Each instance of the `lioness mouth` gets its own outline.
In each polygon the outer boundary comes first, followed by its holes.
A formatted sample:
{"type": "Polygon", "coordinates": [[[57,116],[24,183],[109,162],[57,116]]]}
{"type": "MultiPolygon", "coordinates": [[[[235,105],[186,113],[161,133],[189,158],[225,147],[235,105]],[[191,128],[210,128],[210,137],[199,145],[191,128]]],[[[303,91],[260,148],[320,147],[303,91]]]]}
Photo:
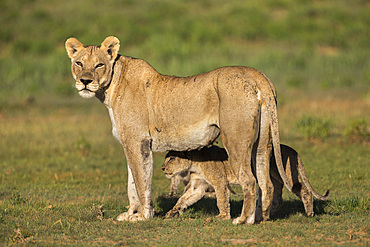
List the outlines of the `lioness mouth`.
{"type": "Polygon", "coordinates": [[[84,88],[80,90],[79,91],[79,92],[83,91],[87,90],[85,91],[93,92],[93,91],[85,87],[86,88],[84,88]]]}

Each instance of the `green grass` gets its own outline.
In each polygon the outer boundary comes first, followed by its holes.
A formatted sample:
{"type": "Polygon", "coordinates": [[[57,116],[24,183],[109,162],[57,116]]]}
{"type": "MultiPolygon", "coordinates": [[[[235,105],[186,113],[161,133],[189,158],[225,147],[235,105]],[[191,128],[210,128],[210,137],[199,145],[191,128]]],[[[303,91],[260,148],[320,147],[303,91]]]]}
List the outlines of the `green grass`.
{"type": "Polygon", "coordinates": [[[357,0],[351,2],[351,9],[346,1],[330,1],[298,2],[293,0],[247,1],[171,1],[167,0],[155,1],[142,0],[138,1],[112,1],[106,4],[88,1],[59,1],[53,0],[15,1],[5,0],[1,2],[0,11],[2,27],[0,31],[0,69],[2,89],[0,95],[4,102],[9,97],[23,98],[43,94],[55,94],[64,96],[73,94],[70,88],[72,81],[69,71],[69,60],[65,52],[64,43],[67,38],[73,36],[78,38],[85,44],[100,44],[107,35],[116,35],[121,41],[121,54],[144,58],[162,73],[185,76],[207,71],[224,65],[248,65],[261,70],[271,77],[281,93],[282,89],[299,88],[311,92],[318,89],[330,91],[334,89],[368,90],[370,78],[369,67],[370,50],[368,44],[370,37],[367,25],[370,21],[366,1],[357,0]]]}
{"type": "MultiPolygon", "coordinates": [[[[290,136],[282,136],[282,141],[297,149],[303,159],[309,179],[314,187],[322,194],[326,189],[331,189],[331,199],[325,202],[315,201],[315,217],[309,218],[305,217],[302,203],[286,190],[284,194],[285,203],[270,222],[249,226],[235,226],[229,221],[219,221],[213,218],[218,213],[215,198],[205,198],[187,210],[180,219],[164,220],[164,215],[175,204],[176,200],[163,197],[169,190],[170,181],[164,177],[160,167],[164,159],[164,154],[155,154],[153,185],[153,197],[156,216],[151,221],[132,224],[114,220],[122,212],[127,210],[128,203],[127,192],[127,169],[122,149],[112,136],[110,122],[106,108],[96,99],[84,100],[74,96],[70,98],[59,97],[54,99],[40,98],[31,104],[11,105],[1,113],[0,146],[0,171],[0,241],[7,244],[27,242],[39,245],[70,244],[113,245],[117,244],[154,245],[226,245],[239,242],[246,243],[250,241],[258,244],[295,245],[351,244],[356,245],[368,245],[369,230],[367,222],[370,208],[370,187],[369,144],[365,142],[349,142],[345,136],[337,134],[318,142],[310,142],[300,138],[300,132],[290,131],[290,136]],[[88,153],[82,150],[88,147],[88,153]]],[[[232,217],[237,217],[241,211],[242,200],[241,196],[231,196],[231,209],[232,217]]],[[[283,123],[289,109],[283,105],[280,109],[283,123]]],[[[346,124],[335,126],[340,134],[346,128],[346,124]]],[[[297,114],[302,114],[305,110],[301,104],[302,109],[297,114]]],[[[281,125],[283,134],[287,129],[281,125]]],[[[301,99],[306,96],[300,94],[301,99]]]]}
{"type": "MultiPolygon", "coordinates": [[[[267,245],[369,245],[370,156],[369,152],[370,90],[369,4],[364,0],[346,1],[299,1],[289,0],[249,1],[234,0],[180,1],[159,0],[121,1],[87,1],[25,0],[15,1],[5,0],[0,3],[0,244],[73,245],[91,245],[188,246],[248,244],[267,245]],[[114,220],[129,204],[127,196],[127,168],[122,148],[112,136],[110,120],[106,109],[98,100],[82,100],[74,90],[69,61],[63,44],[67,38],[75,36],[85,44],[100,44],[107,35],[116,35],[121,41],[121,54],[145,59],[161,73],[184,76],[204,72],[224,65],[245,65],[257,68],[269,76],[277,89],[281,142],[293,147],[301,154],[311,184],[321,193],[330,188],[332,197],[327,202],[315,201],[315,218],[305,218],[303,204],[285,190],[283,206],[270,222],[248,226],[233,226],[230,221],[216,221],[217,208],[215,198],[205,198],[187,210],[180,219],[166,220],[162,218],[177,200],[163,197],[168,191],[170,182],[162,173],[160,167],[165,154],[155,154],[152,192],[156,216],[152,220],[133,224],[114,220]],[[305,138],[296,126],[309,115],[314,121],[302,121],[308,133],[322,122],[330,122],[329,134],[323,138],[305,138]]],[[[241,211],[242,200],[241,196],[231,196],[231,217],[237,217],[241,211]]]]}

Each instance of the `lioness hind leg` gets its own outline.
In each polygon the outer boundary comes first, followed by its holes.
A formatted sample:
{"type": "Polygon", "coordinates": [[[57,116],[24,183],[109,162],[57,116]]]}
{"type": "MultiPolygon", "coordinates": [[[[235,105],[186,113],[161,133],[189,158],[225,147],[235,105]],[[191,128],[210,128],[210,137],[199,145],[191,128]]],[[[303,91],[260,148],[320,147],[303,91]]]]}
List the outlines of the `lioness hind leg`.
{"type": "Polygon", "coordinates": [[[250,166],[246,165],[246,161],[248,160],[248,164],[250,164],[251,156],[251,151],[252,149],[250,144],[245,151],[243,149],[243,154],[238,157],[230,151],[229,162],[231,168],[237,176],[239,183],[241,186],[243,191],[244,197],[243,205],[240,217],[233,220],[233,224],[253,224],[255,221],[255,200],[256,196],[255,192],[256,184],[256,180],[253,175],[252,170],[250,166]]]}
{"type": "MultiPolygon", "coordinates": [[[[228,164],[238,181],[241,186],[243,191],[244,197],[243,205],[240,217],[233,220],[233,224],[252,224],[255,222],[256,196],[256,180],[253,174],[251,166],[251,161],[252,149],[253,143],[255,139],[255,132],[249,132],[240,133],[236,131],[230,135],[221,132],[222,141],[229,155],[228,164]]],[[[256,124],[252,122],[253,123],[243,123],[242,127],[246,127],[243,125],[252,126],[256,126],[256,124]]]]}
{"type": "Polygon", "coordinates": [[[248,77],[245,70],[236,70],[233,74],[224,75],[220,74],[219,77],[218,89],[220,102],[220,117],[219,122],[221,133],[221,138],[229,156],[229,165],[232,171],[242,188],[244,195],[244,200],[241,215],[232,222],[235,224],[242,224],[247,223],[252,225],[255,221],[256,195],[256,180],[253,174],[251,166],[252,148],[258,136],[261,105],[260,104],[259,92],[256,86],[256,82],[248,77]]]}

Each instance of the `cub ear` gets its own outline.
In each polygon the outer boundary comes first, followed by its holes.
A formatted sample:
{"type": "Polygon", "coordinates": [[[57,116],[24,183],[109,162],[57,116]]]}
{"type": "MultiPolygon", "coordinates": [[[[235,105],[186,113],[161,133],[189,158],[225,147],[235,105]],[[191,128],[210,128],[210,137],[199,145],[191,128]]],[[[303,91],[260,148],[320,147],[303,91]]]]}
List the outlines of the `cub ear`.
{"type": "Polygon", "coordinates": [[[83,44],[75,38],[69,38],[65,43],[65,47],[67,51],[69,57],[72,59],[75,53],[81,49],[83,48],[83,44]]]}
{"type": "Polygon", "coordinates": [[[109,36],[103,41],[101,45],[101,49],[106,50],[106,51],[111,58],[111,60],[115,60],[118,54],[119,49],[120,47],[120,43],[119,39],[113,36],[109,36]]]}

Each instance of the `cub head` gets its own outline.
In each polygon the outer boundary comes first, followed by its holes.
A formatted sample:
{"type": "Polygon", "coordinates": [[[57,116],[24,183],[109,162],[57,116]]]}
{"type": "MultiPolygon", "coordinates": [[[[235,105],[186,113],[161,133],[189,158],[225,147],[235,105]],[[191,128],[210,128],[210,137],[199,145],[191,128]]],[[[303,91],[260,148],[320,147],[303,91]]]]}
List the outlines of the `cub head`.
{"type": "Polygon", "coordinates": [[[98,90],[108,86],[111,80],[113,71],[113,66],[118,54],[120,43],[116,37],[110,36],[105,39],[100,46],[95,45],[91,46],[85,46],[75,38],[70,38],[66,41],[65,45],[68,55],[71,59],[72,64],[71,67],[72,74],[76,82],[76,87],[80,95],[85,98],[89,98],[94,96],[98,90]]]}
{"type": "Polygon", "coordinates": [[[168,179],[175,175],[187,170],[190,169],[191,165],[191,160],[187,156],[185,152],[170,151],[166,156],[165,160],[162,166],[162,169],[168,179]]]}

